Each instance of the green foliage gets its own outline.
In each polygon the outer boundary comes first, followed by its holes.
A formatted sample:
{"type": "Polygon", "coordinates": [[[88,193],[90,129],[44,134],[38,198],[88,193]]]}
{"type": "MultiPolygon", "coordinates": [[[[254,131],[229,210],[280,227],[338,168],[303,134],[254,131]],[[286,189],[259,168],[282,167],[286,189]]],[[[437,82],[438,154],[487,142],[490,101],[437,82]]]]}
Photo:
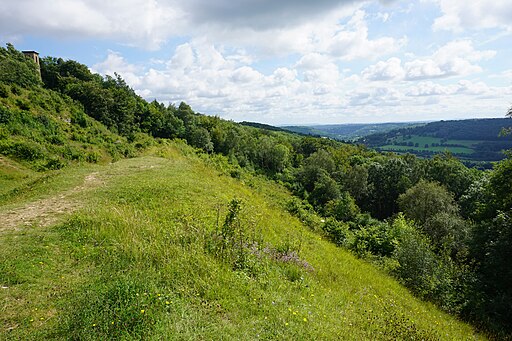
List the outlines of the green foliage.
{"type": "Polygon", "coordinates": [[[369,164],[368,168],[367,191],[367,196],[360,202],[358,202],[363,209],[370,212],[374,216],[381,219],[386,218],[397,212],[397,205],[396,201],[400,194],[404,193],[412,184],[413,176],[413,170],[404,158],[388,157],[377,159],[369,164]]]}
{"type": "Polygon", "coordinates": [[[8,97],[10,93],[10,88],[5,85],[0,83],[0,98],[6,98],[8,97]]]}
{"type": "Polygon", "coordinates": [[[396,247],[399,243],[399,239],[403,231],[395,225],[388,225],[388,224],[366,216],[360,216],[357,223],[357,228],[352,231],[353,234],[347,245],[353,251],[362,256],[366,256],[375,255],[385,257],[389,256],[394,252],[396,247]]]}
{"type": "Polygon", "coordinates": [[[349,246],[347,240],[353,235],[349,229],[349,225],[347,223],[338,221],[338,220],[331,218],[327,218],[324,223],[322,227],[323,230],[331,241],[338,246],[349,246]]]}
{"type": "Polygon", "coordinates": [[[332,200],[326,203],[325,208],[325,216],[331,216],[340,221],[350,221],[354,220],[360,212],[360,210],[355,201],[349,193],[345,191],[340,194],[339,199],[332,200]]]}
{"type": "Polygon", "coordinates": [[[440,212],[452,214],[456,214],[458,210],[454,202],[453,195],[437,183],[429,182],[423,180],[399,196],[398,201],[400,208],[410,220],[412,219],[421,225],[423,225],[430,219],[440,212]]]}
{"type": "MultiPolygon", "coordinates": [[[[136,174],[112,187],[101,216],[82,222],[70,242],[87,241],[87,266],[99,265],[107,271],[81,283],[70,300],[85,307],[83,315],[69,308],[62,333],[85,339],[87,334],[75,331],[80,323],[95,324],[90,316],[99,315],[102,327],[88,334],[93,338],[106,338],[114,333],[107,324],[118,313],[106,308],[104,313],[98,312],[102,304],[128,311],[140,303],[132,294],[142,290],[149,293],[162,282],[176,290],[167,279],[178,273],[184,278],[195,278],[192,283],[182,280],[180,286],[192,286],[195,292],[183,300],[199,297],[211,304],[212,289],[204,283],[213,280],[265,293],[275,282],[278,287],[301,292],[310,287],[314,266],[302,259],[302,237],[297,237],[295,227],[309,236],[311,244],[306,247],[309,259],[336,257],[344,252],[313,241],[312,231],[378,264],[382,264],[414,292],[435,302],[446,310],[463,313],[479,321],[494,317],[493,302],[506,305],[510,296],[504,284],[509,277],[490,277],[497,283],[490,284],[486,274],[496,269],[508,275],[509,267],[501,257],[510,243],[508,213],[511,206],[510,161],[501,162],[487,175],[471,170],[450,155],[423,161],[411,155],[379,154],[362,147],[325,139],[298,136],[275,129],[261,129],[195,113],[184,101],[177,106],[142,100],[120,76],[106,77],[91,73],[87,67],[77,62],[47,57],[42,60],[42,76],[46,89],[25,79],[0,81],[0,153],[8,158],[0,158],[0,170],[12,164],[40,171],[61,169],[70,163],[117,161],[143,151],[173,159],[166,167],[179,167],[188,162],[195,165],[181,168],[165,179],[139,178],[137,165],[129,171],[136,174]],[[296,219],[282,213],[269,220],[268,209],[262,201],[248,205],[256,192],[272,200],[272,207],[285,207],[296,219]],[[187,270],[172,268],[168,260],[186,257],[197,267],[187,270]],[[264,187],[269,178],[293,191],[295,197],[264,187]],[[458,203],[463,209],[463,215],[476,220],[475,227],[458,215],[458,203]],[[149,279],[150,285],[132,279],[151,274],[159,280],[149,279]],[[243,198],[230,201],[221,223],[221,211],[230,197],[243,198]],[[399,208],[415,223],[406,220],[399,212],[399,208]],[[212,277],[198,279],[197,275],[209,273],[212,277]],[[234,272],[237,281],[226,279],[234,272]],[[204,169],[215,169],[214,177],[204,169]],[[299,220],[310,229],[303,231],[299,220]],[[192,200],[201,201],[191,208],[192,200]],[[470,228],[473,237],[468,244],[470,228]],[[84,301],[90,293],[91,302],[84,301]],[[217,204],[217,224],[214,217],[217,204]]],[[[156,313],[148,320],[139,320],[134,316],[123,317],[125,334],[114,334],[120,338],[151,338],[153,329],[162,331],[163,307],[151,306],[156,313]]],[[[319,332],[302,327],[291,336],[285,333],[282,318],[270,329],[257,326],[264,338],[308,338],[339,335],[319,332]]],[[[374,322],[380,327],[390,324],[398,333],[383,333],[391,337],[431,337],[406,318],[396,325],[378,315],[374,322]]],[[[7,184],[1,198],[21,198],[31,191],[38,178],[31,172],[25,187],[7,184]]],[[[8,47],[6,70],[14,63],[25,63],[30,61],[8,47]]],[[[10,283],[22,282],[21,277],[4,270],[10,283]]],[[[376,336],[366,327],[357,336],[371,338],[376,336]]],[[[244,315],[254,313],[253,307],[242,304],[244,315]]],[[[217,321],[237,320],[234,313],[217,321]]],[[[5,170],[6,179],[20,179],[5,170]]],[[[200,334],[200,338],[209,339],[214,334],[200,334]]],[[[321,267],[323,276],[327,264],[317,262],[321,267]]],[[[198,307],[193,305],[183,308],[188,312],[198,307]]],[[[277,297],[288,296],[280,290],[277,297]]],[[[501,326],[507,322],[495,318],[501,326]]]]}
{"type": "MultiPolygon", "coordinates": [[[[9,95],[0,106],[0,154],[8,156],[18,161],[24,162],[39,171],[59,169],[66,165],[69,161],[97,162],[108,159],[108,155],[113,158],[124,156],[133,155],[127,142],[122,138],[113,134],[85,114],[82,109],[69,99],[49,90],[41,89],[20,89],[18,95],[9,95]]],[[[133,141],[134,145],[141,143],[133,141]]]]}
{"type": "Polygon", "coordinates": [[[18,204],[30,204],[46,195],[55,197],[82,185],[83,179],[92,173],[103,183],[96,188],[74,193],[74,198],[85,206],[56,226],[23,227],[3,232],[0,241],[0,264],[7,264],[5,277],[10,278],[8,288],[0,290],[0,298],[4,304],[0,319],[7,339],[290,339],[298,340],[329,339],[370,339],[445,338],[452,339],[483,338],[470,327],[411,296],[406,290],[380,271],[326,241],[280,208],[281,204],[294,199],[283,188],[261,177],[252,182],[259,185],[251,187],[227,176],[221,176],[194,155],[191,148],[179,142],[167,142],[159,152],[167,154],[169,159],[153,157],[127,159],[108,165],[83,165],[66,168],[50,181],[41,182],[31,190],[33,198],[18,204]],[[227,224],[237,229],[236,220],[250,229],[256,225],[256,234],[247,233],[249,240],[264,239],[249,251],[260,270],[255,275],[247,270],[235,269],[204,247],[216,224],[217,206],[224,207],[233,197],[240,198],[244,205],[229,204],[219,216],[219,232],[227,224]],[[186,150],[188,157],[181,154],[180,149],[186,150]]]}
{"type": "Polygon", "coordinates": [[[33,61],[28,58],[22,53],[16,50],[11,44],[7,44],[7,48],[0,47],[0,83],[17,85],[24,88],[36,87],[42,84],[41,83],[38,67],[33,61]]]}
{"type": "Polygon", "coordinates": [[[422,297],[428,297],[432,295],[439,284],[439,262],[434,252],[429,243],[428,239],[420,233],[413,227],[408,225],[403,233],[399,244],[394,251],[392,257],[397,260],[399,265],[395,272],[396,276],[401,279],[406,286],[422,297]]]}

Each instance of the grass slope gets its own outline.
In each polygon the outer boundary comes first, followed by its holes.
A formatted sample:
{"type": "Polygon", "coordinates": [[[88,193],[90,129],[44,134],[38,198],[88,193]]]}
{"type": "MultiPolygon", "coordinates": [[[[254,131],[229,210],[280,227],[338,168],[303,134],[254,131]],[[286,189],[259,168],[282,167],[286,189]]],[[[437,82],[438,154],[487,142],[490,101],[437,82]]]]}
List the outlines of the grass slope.
{"type": "Polygon", "coordinates": [[[0,339],[70,339],[93,340],[103,339],[206,340],[231,339],[354,339],[462,340],[483,338],[470,327],[439,311],[433,305],[419,301],[395,281],[372,266],[324,240],[281,208],[291,196],[275,184],[245,175],[239,180],[226,176],[192,155],[189,148],[177,143],[149,156],[124,160],[108,165],[89,164],[57,171],[48,181],[38,182],[30,189],[30,194],[12,195],[14,204],[0,206],[0,222],[16,209],[76,188],[66,199],[81,202],[56,224],[43,224],[34,220],[29,226],[6,227],[0,224],[0,339]],[[235,244],[223,243],[218,231],[231,228],[235,244]],[[98,181],[96,187],[82,185],[92,173],[98,181]],[[240,211],[228,209],[234,197],[242,203],[240,211]],[[236,212],[235,219],[229,219],[229,212],[236,212]]]}

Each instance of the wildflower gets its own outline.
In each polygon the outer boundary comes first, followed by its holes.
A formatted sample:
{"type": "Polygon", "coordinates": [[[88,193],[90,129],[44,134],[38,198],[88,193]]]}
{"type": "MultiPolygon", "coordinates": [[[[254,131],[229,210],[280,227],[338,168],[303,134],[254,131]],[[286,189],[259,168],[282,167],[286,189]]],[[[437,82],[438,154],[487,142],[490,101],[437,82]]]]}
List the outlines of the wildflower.
{"type": "Polygon", "coordinates": [[[307,319],[307,318],[304,317],[303,320],[305,322],[309,321],[307,319]]]}
{"type": "Polygon", "coordinates": [[[165,301],[165,304],[168,305],[171,303],[169,301],[165,301]]]}
{"type": "Polygon", "coordinates": [[[143,314],[145,311],[143,308],[140,312],[143,314]]]}
{"type": "Polygon", "coordinates": [[[288,326],[290,324],[287,322],[286,321],[285,326],[288,326]]]}
{"type": "Polygon", "coordinates": [[[91,325],[94,327],[96,327],[96,324],[91,325]]]}

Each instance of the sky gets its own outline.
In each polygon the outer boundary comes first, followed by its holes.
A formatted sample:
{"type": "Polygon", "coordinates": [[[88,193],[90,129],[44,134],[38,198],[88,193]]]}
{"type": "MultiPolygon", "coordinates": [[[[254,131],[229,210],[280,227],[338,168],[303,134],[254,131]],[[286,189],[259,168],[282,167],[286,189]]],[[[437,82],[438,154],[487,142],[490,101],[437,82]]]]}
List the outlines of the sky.
{"type": "Polygon", "coordinates": [[[388,0],[362,1],[356,0],[94,0],[1,0],[0,5],[0,44],[12,43],[19,50],[37,50],[41,55],[75,60],[88,66],[92,71],[105,75],[119,74],[141,96],[150,101],[178,104],[184,100],[197,112],[237,121],[250,121],[278,125],[401,122],[493,117],[504,117],[512,102],[512,0],[420,0],[410,1],[388,0]]]}

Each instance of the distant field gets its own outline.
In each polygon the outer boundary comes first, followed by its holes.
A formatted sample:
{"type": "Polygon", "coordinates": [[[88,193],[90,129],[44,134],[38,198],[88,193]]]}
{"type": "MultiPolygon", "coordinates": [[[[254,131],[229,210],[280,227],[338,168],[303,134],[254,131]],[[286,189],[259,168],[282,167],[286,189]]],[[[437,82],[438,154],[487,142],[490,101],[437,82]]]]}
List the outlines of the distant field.
{"type": "Polygon", "coordinates": [[[434,152],[436,153],[448,151],[455,154],[473,154],[475,151],[472,147],[477,144],[484,141],[472,140],[448,140],[434,137],[424,136],[412,135],[409,137],[402,136],[395,138],[389,139],[387,144],[379,147],[380,150],[389,151],[405,151],[434,152]],[[401,145],[407,143],[410,145],[401,145]]]}
{"type": "Polygon", "coordinates": [[[436,153],[448,151],[455,154],[472,154],[473,150],[469,148],[459,147],[445,147],[441,146],[437,147],[429,147],[429,148],[409,146],[386,145],[378,148],[381,150],[386,151],[411,151],[409,150],[419,151],[436,152],[436,153]]]}
{"type": "Polygon", "coordinates": [[[467,161],[488,163],[501,160],[506,157],[503,151],[512,149],[512,135],[503,136],[499,133],[505,127],[510,126],[510,120],[499,118],[492,119],[474,119],[450,121],[440,121],[378,133],[365,136],[357,141],[371,148],[383,151],[404,152],[412,153],[422,157],[430,157],[438,153],[449,152],[467,161]]]}

